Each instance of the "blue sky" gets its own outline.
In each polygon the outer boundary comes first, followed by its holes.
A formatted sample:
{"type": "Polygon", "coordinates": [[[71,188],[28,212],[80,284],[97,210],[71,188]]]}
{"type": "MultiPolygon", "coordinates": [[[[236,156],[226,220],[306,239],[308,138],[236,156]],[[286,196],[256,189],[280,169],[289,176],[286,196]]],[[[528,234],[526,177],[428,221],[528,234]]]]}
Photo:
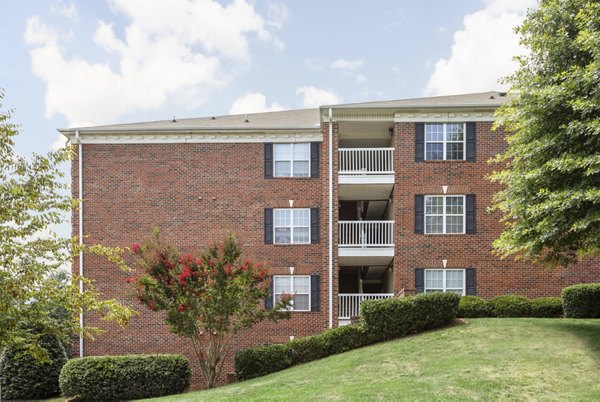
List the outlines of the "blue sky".
{"type": "Polygon", "coordinates": [[[325,104],[355,102],[502,89],[497,80],[515,67],[510,57],[520,51],[513,27],[521,21],[527,7],[535,5],[535,0],[452,0],[326,1],[236,0],[232,1],[194,0],[147,1],[141,0],[71,1],[67,0],[38,0],[34,2],[0,1],[0,12],[4,17],[0,32],[0,87],[5,89],[4,108],[15,108],[14,122],[21,124],[22,134],[16,144],[20,153],[44,152],[63,143],[55,128],[63,127],[202,116],[309,107],[325,104]]]}

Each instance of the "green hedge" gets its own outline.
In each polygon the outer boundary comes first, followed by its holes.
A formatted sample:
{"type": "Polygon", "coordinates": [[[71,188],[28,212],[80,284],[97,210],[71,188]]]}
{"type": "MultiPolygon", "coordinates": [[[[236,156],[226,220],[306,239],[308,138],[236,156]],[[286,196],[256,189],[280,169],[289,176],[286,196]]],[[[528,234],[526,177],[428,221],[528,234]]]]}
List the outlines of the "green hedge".
{"type": "Polygon", "coordinates": [[[563,310],[562,299],[559,297],[539,297],[541,298],[532,299],[531,301],[532,317],[543,318],[555,318],[563,316],[563,310]]]}
{"type": "Polygon", "coordinates": [[[238,351],[235,357],[235,371],[237,380],[245,380],[285,369],[294,365],[308,362],[368,345],[372,342],[367,330],[360,324],[351,325],[333,328],[316,335],[296,339],[285,344],[281,344],[261,346],[238,351]]]}
{"type": "Polygon", "coordinates": [[[457,316],[463,318],[474,318],[489,317],[493,316],[491,309],[488,302],[482,298],[475,296],[465,296],[461,298],[458,309],[457,316]]]}
{"type": "Polygon", "coordinates": [[[235,372],[237,380],[245,380],[261,376],[287,368],[292,365],[291,353],[287,344],[276,344],[274,345],[265,345],[241,350],[236,353],[235,358],[235,372]]]}
{"type": "Polygon", "coordinates": [[[529,299],[523,296],[515,295],[503,295],[501,296],[496,296],[489,301],[490,308],[494,316],[507,318],[512,317],[530,317],[532,313],[531,303],[529,299]]]}
{"type": "Polygon", "coordinates": [[[595,283],[593,284],[584,284],[574,285],[563,289],[562,294],[564,313],[566,318],[600,318],[600,283],[595,283]]]}
{"type": "Polygon", "coordinates": [[[60,374],[60,388],[63,396],[83,400],[130,400],[168,395],[183,392],[189,385],[191,374],[188,360],[180,355],[129,355],[125,356],[112,356],[88,357],[73,359],[66,363],[60,374]]]}
{"type": "Polygon", "coordinates": [[[412,297],[377,300],[364,302],[361,307],[361,316],[369,332],[373,338],[380,341],[392,339],[420,332],[447,324],[456,317],[460,298],[459,294],[449,293],[438,293],[422,294],[412,297]]]}
{"type": "Polygon", "coordinates": [[[54,337],[46,336],[41,338],[39,344],[48,351],[52,363],[40,363],[29,355],[12,348],[6,349],[0,357],[0,400],[11,399],[43,399],[60,394],[59,383],[59,375],[62,367],[67,361],[67,356],[63,345],[54,337]]]}

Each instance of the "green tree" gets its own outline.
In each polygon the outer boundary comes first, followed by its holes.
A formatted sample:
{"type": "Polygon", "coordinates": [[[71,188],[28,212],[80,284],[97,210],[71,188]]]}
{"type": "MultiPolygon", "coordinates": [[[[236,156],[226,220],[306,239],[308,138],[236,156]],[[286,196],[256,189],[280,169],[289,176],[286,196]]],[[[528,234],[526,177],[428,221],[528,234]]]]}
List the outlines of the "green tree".
{"type": "Polygon", "coordinates": [[[260,264],[255,264],[248,260],[241,262],[241,250],[234,238],[230,236],[218,245],[213,245],[197,258],[189,254],[182,255],[172,246],[160,243],[156,229],[153,237],[142,245],[134,244],[132,249],[140,258],[140,263],[143,273],[137,278],[127,280],[133,284],[139,301],[153,311],[166,311],[166,322],[173,333],[188,338],[192,343],[199,367],[208,389],[214,387],[229,353],[232,338],[239,330],[249,328],[266,319],[276,321],[282,318],[290,318],[287,308],[292,298],[287,294],[270,310],[263,309],[261,303],[269,294],[269,283],[268,270],[260,264]]]}
{"type": "MultiPolygon", "coordinates": [[[[101,295],[94,291],[91,283],[83,278],[73,278],[73,282],[66,286],[58,273],[62,266],[69,265],[74,249],[72,240],[60,237],[53,232],[53,226],[61,224],[74,205],[67,191],[69,186],[60,182],[63,176],[59,166],[70,159],[70,149],[53,150],[46,155],[33,155],[28,159],[14,152],[14,139],[19,133],[17,125],[11,123],[11,110],[6,111],[1,107],[4,94],[0,89],[0,350],[9,347],[25,352],[42,361],[49,361],[49,354],[40,341],[46,336],[56,337],[64,343],[73,332],[83,336],[93,336],[99,329],[91,327],[79,328],[78,317],[80,312],[96,311],[105,318],[115,320],[124,325],[134,311],[113,300],[101,300],[101,295]],[[69,314],[69,320],[54,312],[61,308],[69,314]],[[86,291],[79,293],[79,279],[86,283],[86,291]]],[[[120,250],[113,250],[99,247],[89,248],[98,254],[104,254],[114,260],[120,250]]]]}
{"type": "Polygon", "coordinates": [[[502,184],[504,189],[498,193],[493,209],[501,211],[505,225],[503,233],[494,243],[495,249],[503,256],[511,255],[548,266],[564,266],[586,257],[598,255],[600,250],[600,2],[589,0],[541,0],[537,9],[529,10],[522,25],[517,28],[521,43],[529,52],[517,58],[519,65],[517,71],[505,80],[511,85],[512,98],[497,111],[496,125],[509,131],[507,151],[494,160],[507,165],[506,169],[491,175],[491,180],[502,184]]]}

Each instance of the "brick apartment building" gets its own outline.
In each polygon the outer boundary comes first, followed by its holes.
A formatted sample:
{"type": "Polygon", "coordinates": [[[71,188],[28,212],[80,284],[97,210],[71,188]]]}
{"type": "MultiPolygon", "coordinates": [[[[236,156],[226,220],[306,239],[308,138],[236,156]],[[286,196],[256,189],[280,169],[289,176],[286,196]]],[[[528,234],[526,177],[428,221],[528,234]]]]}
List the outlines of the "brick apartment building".
{"type": "MultiPolygon", "coordinates": [[[[160,227],[163,238],[191,253],[234,232],[249,258],[270,263],[275,300],[282,291],[295,293],[292,319],[275,324],[263,323],[237,338],[235,348],[285,341],[349,322],[363,300],[390,297],[418,292],[451,291],[488,298],[509,293],[531,296],[559,296],[561,288],[575,283],[600,281],[600,266],[594,261],[551,271],[513,260],[502,260],[493,254],[491,244],[503,229],[498,214],[486,212],[499,186],[484,179],[494,168],[486,162],[507,147],[502,130],[492,131],[494,110],[508,98],[500,92],[327,106],[315,109],[151,122],[60,130],[73,143],[78,155],[72,164],[72,195],[84,200],[82,209],[73,215],[73,233],[86,235],[86,243],[125,247],[149,237],[153,227],[160,227]]],[[[110,331],[81,346],[83,355],[177,352],[192,356],[190,345],[170,333],[159,315],[138,307],[142,312],[124,331],[92,317],[84,318],[110,331]]],[[[127,300],[125,275],[100,258],[89,256],[72,268],[95,281],[103,295],[127,300]]]]}

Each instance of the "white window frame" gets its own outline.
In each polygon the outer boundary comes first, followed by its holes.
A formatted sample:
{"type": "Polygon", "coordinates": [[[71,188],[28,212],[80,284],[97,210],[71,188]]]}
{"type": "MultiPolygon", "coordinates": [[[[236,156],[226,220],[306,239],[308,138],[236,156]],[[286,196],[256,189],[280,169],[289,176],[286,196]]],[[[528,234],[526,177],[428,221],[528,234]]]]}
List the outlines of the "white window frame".
{"type": "Polygon", "coordinates": [[[311,219],[311,212],[310,208],[273,208],[273,244],[286,245],[311,244],[311,228],[312,224],[311,219]],[[304,228],[307,226],[294,226],[293,215],[293,211],[307,211],[308,217],[308,238],[307,242],[294,242],[294,228],[304,228]],[[290,215],[290,226],[277,226],[275,221],[275,217],[276,211],[289,211],[290,215]],[[285,243],[277,242],[276,229],[278,228],[290,228],[290,243],[285,243]]]}
{"type": "Polygon", "coordinates": [[[423,214],[423,230],[425,234],[440,235],[457,235],[466,234],[466,195],[456,195],[453,194],[449,195],[424,195],[423,214]],[[433,233],[427,231],[427,216],[440,216],[439,214],[433,215],[427,215],[427,198],[434,198],[439,197],[443,198],[443,211],[442,215],[443,225],[443,231],[440,233],[433,233]],[[461,197],[463,200],[462,228],[462,232],[456,233],[447,233],[447,217],[456,216],[461,216],[456,214],[447,214],[446,209],[447,202],[446,201],[448,197],[461,197]]]}
{"type": "Polygon", "coordinates": [[[273,146],[273,177],[285,177],[310,178],[311,174],[311,143],[274,143],[273,146]],[[294,160],[294,147],[300,145],[304,145],[308,146],[308,160],[307,158],[308,165],[307,176],[299,176],[295,175],[294,168],[294,162],[306,161],[303,159],[294,160]],[[277,145],[291,145],[291,159],[277,159],[277,145]],[[283,175],[277,174],[277,162],[290,162],[290,175],[283,175]]]}
{"type": "Polygon", "coordinates": [[[462,124],[460,123],[424,123],[424,160],[430,160],[435,161],[441,159],[427,159],[427,144],[438,143],[436,144],[443,143],[443,159],[440,160],[449,161],[453,161],[466,160],[466,123],[462,123],[463,127],[463,141],[447,141],[447,128],[448,124],[462,124]],[[427,141],[427,127],[434,124],[438,125],[441,124],[443,125],[443,136],[442,141],[427,141]],[[455,143],[462,143],[463,147],[463,159],[447,159],[447,145],[455,143]]]}
{"type": "Polygon", "coordinates": [[[423,285],[424,293],[427,293],[428,290],[427,285],[427,273],[434,271],[443,271],[443,288],[429,288],[430,292],[433,291],[440,291],[445,292],[459,290],[455,288],[447,288],[447,272],[451,271],[455,272],[458,271],[462,271],[462,281],[463,285],[461,293],[462,297],[466,295],[466,269],[425,269],[424,278],[424,283],[423,285]]]}
{"type": "Polygon", "coordinates": [[[277,304],[276,298],[275,287],[275,281],[279,278],[290,278],[291,286],[291,291],[288,293],[292,295],[296,294],[294,290],[294,278],[308,278],[308,293],[298,293],[304,295],[308,295],[308,308],[300,310],[294,308],[293,301],[292,299],[291,306],[287,307],[289,311],[308,312],[312,311],[311,300],[312,287],[311,286],[311,279],[310,275],[273,275],[273,305],[277,304]]]}

